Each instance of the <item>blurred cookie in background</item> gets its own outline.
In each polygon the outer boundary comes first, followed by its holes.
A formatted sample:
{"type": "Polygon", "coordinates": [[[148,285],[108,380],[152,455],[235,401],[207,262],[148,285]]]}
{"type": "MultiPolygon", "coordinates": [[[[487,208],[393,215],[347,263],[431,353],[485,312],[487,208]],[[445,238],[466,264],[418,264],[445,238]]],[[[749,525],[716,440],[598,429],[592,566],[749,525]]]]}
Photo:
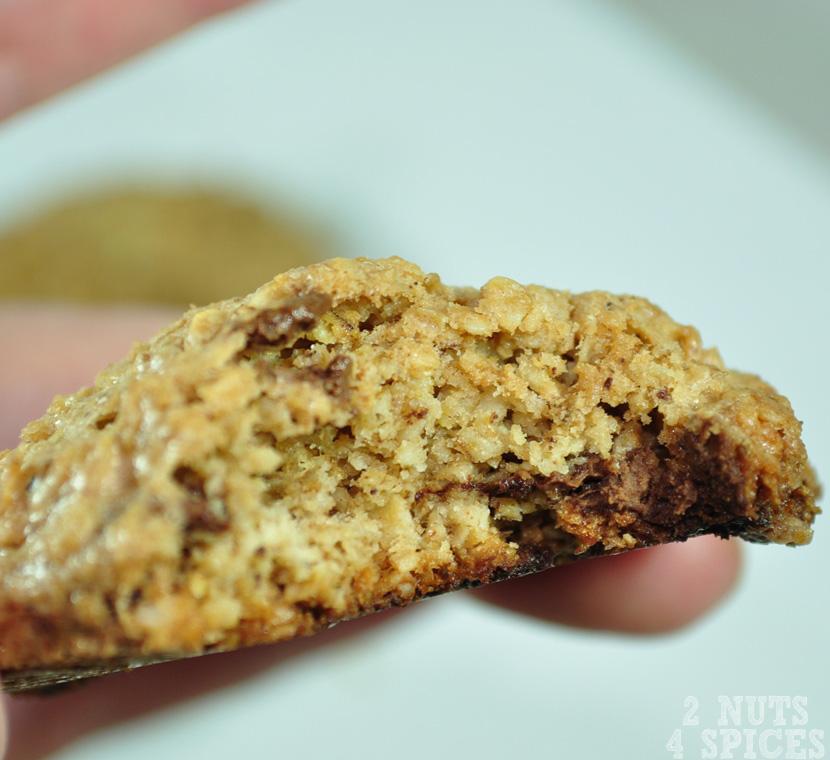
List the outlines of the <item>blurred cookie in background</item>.
{"type": "Polygon", "coordinates": [[[249,292],[284,270],[324,258],[322,237],[306,224],[280,212],[264,208],[229,192],[200,188],[157,188],[142,186],[100,191],[72,198],[0,231],[0,298],[39,299],[93,303],[146,302],[176,305],[204,304],[249,292]]]}

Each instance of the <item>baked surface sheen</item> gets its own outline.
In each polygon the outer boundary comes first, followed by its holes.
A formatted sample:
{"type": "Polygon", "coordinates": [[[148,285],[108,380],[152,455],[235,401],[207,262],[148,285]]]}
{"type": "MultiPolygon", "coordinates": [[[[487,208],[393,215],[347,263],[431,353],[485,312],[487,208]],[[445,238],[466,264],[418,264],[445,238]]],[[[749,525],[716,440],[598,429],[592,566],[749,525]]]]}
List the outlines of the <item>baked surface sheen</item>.
{"type": "Polygon", "coordinates": [[[44,417],[25,428],[19,448],[0,454],[0,667],[10,688],[70,679],[80,666],[119,666],[291,638],[380,608],[573,560],[711,533],[796,545],[810,541],[817,489],[789,402],[757,377],[725,370],[716,351],[702,349],[698,334],[642,299],[596,292],[575,295],[496,277],[479,290],[451,288],[404,260],[336,260],[287,272],[248,296],[193,311],[100,376],[94,387],[55,400],[44,417]]]}

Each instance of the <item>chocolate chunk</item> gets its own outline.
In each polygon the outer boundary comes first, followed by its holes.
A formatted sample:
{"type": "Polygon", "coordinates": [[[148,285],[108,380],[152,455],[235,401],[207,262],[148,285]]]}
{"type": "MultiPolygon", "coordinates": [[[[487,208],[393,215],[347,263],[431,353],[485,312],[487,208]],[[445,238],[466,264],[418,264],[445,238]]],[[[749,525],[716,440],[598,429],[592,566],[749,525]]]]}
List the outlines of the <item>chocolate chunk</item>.
{"type": "Polygon", "coordinates": [[[741,467],[741,453],[728,446],[721,437],[705,429],[697,433],[667,427],[659,436],[652,431],[642,429],[640,445],[630,451],[618,468],[612,468],[609,460],[594,455],[575,465],[565,474],[534,476],[512,469],[506,473],[500,468],[484,481],[449,483],[440,488],[416,493],[415,502],[427,496],[443,498],[455,490],[475,490],[494,498],[508,498],[550,505],[549,509],[541,509],[515,526],[516,540],[523,546],[543,545],[546,539],[541,527],[545,524],[566,530],[568,525],[588,524],[597,526],[596,552],[602,554],[605,539],[613,543],[623,531],[629,533],[642,545],[661,543],[707,532],[724,537],[740,535],[751,540],[764,541],[763,528],[769,523],[768,506],[762,498],[750,503],[743,491],[746,479],[741,467]]]}
{"type": "Polygon", "coordinates": [[[202,530],[216,532],[227,529],[229,522],[227,507],[221,499],[208,497],[205,489],[204,476],[192,468],[185,466],[180,466],[174,473],[174,480],[182,486],[187,493],[188,497],[184,503],[187,519],[186,524],[188,530],[202,530]]]}
{"type": "Polygon", "coordinates": [[[476,488],[492,497],[511,498],[518,500],[526,500],[537,487],[535,479],[515,473],[493,482],[480,483],[476,488]]]}
{"type": "Polygon", "coordinates": [[[278,308],[265,310],[259,313],[248,327],[249,336],[248,347],[265,345],[272,346],[286,341],[296,334],[310,330],[321,316],[331,307],[331,298],[326,294],[315,291],[311,291],[288,300],[278,308]]]}
{"type": "Polygon", "coordinates": [[[344,397],[348,392],[352,366],[352,361],[347,355],[336,355],[326,367],[321,369],[317,368],[312,371],[315,377],[321,380],[327,393],[332,396],[338,398],[344,397]]]}

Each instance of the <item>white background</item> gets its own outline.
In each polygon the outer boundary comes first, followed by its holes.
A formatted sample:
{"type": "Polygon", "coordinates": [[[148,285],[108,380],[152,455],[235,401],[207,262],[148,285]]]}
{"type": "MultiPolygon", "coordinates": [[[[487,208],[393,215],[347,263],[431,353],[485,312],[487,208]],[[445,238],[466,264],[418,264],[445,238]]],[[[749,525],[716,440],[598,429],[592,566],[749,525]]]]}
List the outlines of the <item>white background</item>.
{"type": "MultiPolygon", "coordinates": [[[[0,128],[0,222],[38,206],[68,187],[126,176],[232,184],[262,199],[293,203],[332,229],[346,253],[406,256],[454,283],[479,284],[495,273],[574,290],[600,288],[646,295],[682,321],[694,322],[732,365],[759,372],[790,397],[805,426],[806,443],[820,475],[828,473],[828,254],[830,250],[830,161],[819,139],[786,115],[786,106],[753,90],[638,13],[635,2],[421,0],[297,0],[252,8],[188,36],[0,128]]],[[[384,628],[290,659],[234,686],[84,738],[59,755],[65,759],[221,757],[338,758],[661,758],[670,732],[681,723],[683,696],[698,695],[705,725],[713,725],[717,694],[808,695],[811,727],[830,731],[828,576],[830,568],[826,519],[820,519],[810,548],[751,547],[743,586],[723,608],[689,631],[667,638],[640,640],[557,629],[500,613],[459,594],[423,604],[384,628]]],[[[811,113],[827,114],[829,95],[796,78],[781,91],[800,92],[811,113]]],[[[746,18],[732,14],[735,49],[754,36],[751,3],[746,18]]],[[[780,73],[772,44],[760,70],[780,73]]],[[[716,2],[695,4],[718,27],[716,2]]]]}

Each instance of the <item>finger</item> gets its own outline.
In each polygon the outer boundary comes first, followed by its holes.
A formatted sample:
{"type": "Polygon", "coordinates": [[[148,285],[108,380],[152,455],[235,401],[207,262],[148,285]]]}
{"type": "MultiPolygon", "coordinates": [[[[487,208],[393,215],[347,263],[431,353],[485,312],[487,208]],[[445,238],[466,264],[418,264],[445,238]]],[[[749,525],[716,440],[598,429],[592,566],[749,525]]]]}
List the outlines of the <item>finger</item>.
{"type": "Polygon", "coordinates": [[[111,0],[1,0],[0,5],[0,119],[55,93],[200,21],[224,10],[243,4],[247,0],[122,0],[116,3],[111,0]]]}
{"type": "Polygon", "coordinates": [[[146,307],[68,307],[33,305],[2,305],[0,309],[0,393],[0,450],[16,445],[19,432],[28,421],[42,415],[52,398],[58,393],[69,393],[91,383],[98,372],[108,364],[125,356],[135,341],[148,338],[176,316],[175,311],[146,307]]]}
{"type": "Polygon", "coordinates": [[[299,657],[326,647],[341,646],[355,635],[367,635],[377,624],[393,620],[398,610],[390,610],[371,617],[340,624],[337,628],[319,633],[312,638],[200,657],[141,668],[132,672],[112,675],[67,687],[64,691],[42,696],[21,696],[6,698],[9,717],[9,756],[17,760],[39,760],[47,758],[80,737],[101,729],[161,710],[181,701],[197,698],[248,678],[261,675],[299,657]]]}
{"type": "Polygon", "coordinates": [[[475,591],[481,599],[533,617],[573,626],[643,634],[668,632],[685,626],[712,608],[733,588],[740,572],[740,554],[738,541],[705,536],[680,544],[671,544],[606,558],[587,559],[537,575],[506,582],[475,591]]]}

